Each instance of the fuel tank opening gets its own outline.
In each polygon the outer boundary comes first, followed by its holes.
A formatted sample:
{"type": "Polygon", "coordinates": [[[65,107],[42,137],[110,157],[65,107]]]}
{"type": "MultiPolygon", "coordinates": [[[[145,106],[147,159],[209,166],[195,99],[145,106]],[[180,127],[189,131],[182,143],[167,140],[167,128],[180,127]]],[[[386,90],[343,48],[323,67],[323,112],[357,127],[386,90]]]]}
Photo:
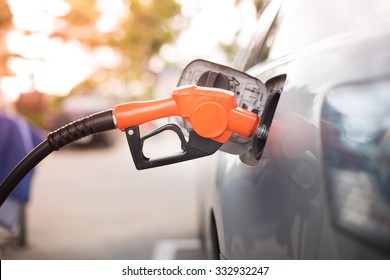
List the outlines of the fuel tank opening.
{"type": "Polygon", "coordinates": [[[257,135],[253,138],[252,149],[252,154],[254,158],[258,161],[261,157],[266,143],[268,131],[271,125],[281,93],[281,89],[276,91],[276,92],[269,96],[269,98],[266,102],[263,113],[262,114],[260,123],[259,128],[262,128],[262,130],[267,130],[260,134],[261,135],[257,135]]]}

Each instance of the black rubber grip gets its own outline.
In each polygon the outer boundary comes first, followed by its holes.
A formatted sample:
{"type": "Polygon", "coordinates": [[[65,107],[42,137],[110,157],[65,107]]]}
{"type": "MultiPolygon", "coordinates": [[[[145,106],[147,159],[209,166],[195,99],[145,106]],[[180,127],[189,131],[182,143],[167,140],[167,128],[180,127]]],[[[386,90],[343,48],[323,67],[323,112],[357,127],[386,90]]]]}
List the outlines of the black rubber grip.
{"type": "Polygon", "coordinates": [[[131,153],[134,161],[135,167],[139,170],[147,169],[185,161],[207,156],[208,156],[216,152],[222,145],[222,143],[206,138],[199,136],[194,130],[190,130],[188,142],[186,141],[182,131],[176,124],[168,124],[151,132],[143,137],[140,136],[140,131],[138,126],[130,127],[126,130],[126,134],[131,153]],[[163,158],[153,159],[148,158],[144,155],[143,150],[144,141],[166,130],[170,130],[174,132],[178,135],[181,142],[181,146],[182,152],[169,156],[163,158]]]}
{"type": "Polygon", "coordinates": [[[113,122],[112,110],[109,110],[102,112],[91,115],[75,121],[64,126],[48,134],[47,140],[50,146],[54,150],[58,150],[69,144],[70,144],[84,137],[98,133],[116,128],[114,121],[113,122]]]}

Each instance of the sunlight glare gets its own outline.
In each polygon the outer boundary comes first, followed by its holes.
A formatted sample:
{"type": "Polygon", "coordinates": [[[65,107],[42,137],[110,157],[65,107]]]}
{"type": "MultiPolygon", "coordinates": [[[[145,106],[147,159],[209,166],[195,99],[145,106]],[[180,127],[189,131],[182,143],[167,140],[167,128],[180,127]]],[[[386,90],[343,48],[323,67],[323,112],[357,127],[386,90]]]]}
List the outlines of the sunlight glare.
{"type": "Polygon", "coordinates": [[[75,41],[72,41],[64,43],[58,40],[54,43],[54,47],[49,52],[45,63],[41,63],[35,70],[34,81],[36,89],[39,91],[47,93],[54,93],[62,95],[66,95],[75,85],[83,81],[92,71],[92,65],[90,56],[85,51],[79,42],[75,41]]]}
{"type": "Polygon", "coordinates": [[[20,76],[4,76],[0,81],[0,91],[5,94],[5,98],[7,101],[14,102],[18,99],[20,93],[25,92],[30,92],[32,88],[31,79],[28,78],[30,77],[20,76]]]}
{"type": "Polygon", "coordinates": [[[100,17],[96,23],[96,26],[100,32],[110,32],[115,31],[118,27],[121,20],[128,16],[129,12],[129,8],[123,0],[97,0],[96,5],[97,9],[102,13],[100,17]]]}
{"type": "Polygon", "coordinates": [[[14,16],[14,24],[16,28],[33,32],[39,32],[49,34],[53,32],[55,27],[56,21],[56,17],[65,15],[69,12],[70,8],[69,4],[62,0],[32,0],[28,1],[20,0],[8,0],[11,10],[14,16]]]}
{"type": "MultiPolygon", "coordinates": [[[[221,63],[226,63],[226,58],[219,45],[227,45],[236,44],[240,47],[247,41],[256,22],[256,10],[252,1],[248,0],[242,0],[238,3],[233,0],[216,0],[212,1],[204,0],[197,1],[185,0],[177,0],[182,6],[182,16],[192,19],[187,29],[183,31],[174,45],[176,49],[175,61],[189,61],[198,58],[206,59],[221,63]]],[[[169,60],[170,56],[164,56],[172,51],[161,54],[169,60]]]]}

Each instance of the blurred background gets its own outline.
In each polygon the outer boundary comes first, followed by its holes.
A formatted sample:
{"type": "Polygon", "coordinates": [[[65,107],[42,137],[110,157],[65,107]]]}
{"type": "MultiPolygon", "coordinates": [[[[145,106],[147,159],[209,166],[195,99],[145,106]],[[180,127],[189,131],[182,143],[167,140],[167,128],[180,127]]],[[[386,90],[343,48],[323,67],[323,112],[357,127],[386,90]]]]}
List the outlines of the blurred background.
{"type": "MultiPolygon", "coordinates": [[[[168,96],[177,83],[182,69],[192,60],[201,58],[228,65],[238,50],[244,47],[249,40],[258,15],[267,1],[256,0],[0,0],[0,114],[14,126],[16,117],[43,135],[71,121],[94,112],[110,108],[119,103],[168,96]]],[[[1,259],[97,259],[204,258],[199,244],[197,213],[197,178],[200,174],[199,166],[213,163],[215,157],[144,171],[135,171],[124,133],[114,132],[85,139],[48,157],[37,168],[31,180],[27,182],[30,191],[24,200],[16,201],[17,208],[1,209],[6,215],[15,212],[0,229],[1,259]]],[[[162,135],[159,139],[148,142],[148,154],[159,155],[176,149],[179,141],[173,135],[162,135]]],[[[16,145],[18,136],[0,122],[0,134],[5,143],[16,145]]],[[[0,171],[15,157],[5,152],[12,151],[0,142],[0,171]]],[[[161,121],[145,125],[142,129],[146,131],[161,125],[161,121]]]]}

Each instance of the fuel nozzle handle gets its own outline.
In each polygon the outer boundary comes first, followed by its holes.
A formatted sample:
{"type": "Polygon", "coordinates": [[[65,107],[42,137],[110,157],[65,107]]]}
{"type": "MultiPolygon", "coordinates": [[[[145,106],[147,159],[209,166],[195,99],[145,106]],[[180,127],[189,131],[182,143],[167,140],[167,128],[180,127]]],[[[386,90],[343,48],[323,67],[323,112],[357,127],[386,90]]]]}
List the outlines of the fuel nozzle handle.
{"type": "Polygon", "coordinates": [[[221,89],[195,86],[186,86],[176,88],[170,97],[153,101],[133,102],[117,105],[114,110],[114,116],[116,120],[117,127],[123,131],[130,127],[137,126],[146,122],[161,118],[172,116],[178,116],[182,117],[191,123],[194,131],[201,137],[211,139],[220,143],[226,143],[234,132],[243,137],[251,137],[255,133],[260,121],[258,116],[237,106],[236,99],[233,92],[221,89]]]}
{"type": "Polygon", "coordinates": [[[175,88],[170,97],[152,101],[127,103],[116,106],[114,110],[108,110],[88,116],[66,125],[50,133],[47,138],[31,152],[20,162],[0,185],[0,206],[23,178],[42,160],[52,152],[60,149],[65,146],[86,136],[118,128],[126,133],[131,152],[137,169],[144,169],[188,160],[213,154],[235,133],[243,137],[250,137],[255,133],[260,121],[256,114],[237,107],[235,96],[232,92],[220,89],[192,86],[175,88]],[[144,156],[142,149],[144,140],[166,130],[173,130],[179,137],[183,153],[160,159],[152,160],[144,156]],[[149,121],[170,116],[181,116],[192,124],[193,129],[189,133],[189,139],[187,143],[179,127],[172,124],[163,127],[143,137],[139,135],[139,125],[149,121]]]}

